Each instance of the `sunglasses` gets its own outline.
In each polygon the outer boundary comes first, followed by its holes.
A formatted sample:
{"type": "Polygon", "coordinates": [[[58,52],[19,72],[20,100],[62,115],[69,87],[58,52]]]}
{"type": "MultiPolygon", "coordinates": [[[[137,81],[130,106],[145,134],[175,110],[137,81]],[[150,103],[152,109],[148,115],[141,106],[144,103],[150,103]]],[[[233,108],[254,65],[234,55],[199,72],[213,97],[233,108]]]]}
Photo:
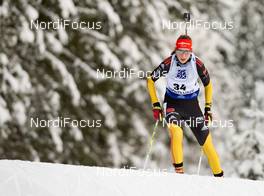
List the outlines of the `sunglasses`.
{"type": "Polygon", "coordinates": [[[183,54],[188,55],[186,54],[191,54],[191,51],[185,50],[176,50],[176,54],[181,55],[185,55],[183,54]]]}

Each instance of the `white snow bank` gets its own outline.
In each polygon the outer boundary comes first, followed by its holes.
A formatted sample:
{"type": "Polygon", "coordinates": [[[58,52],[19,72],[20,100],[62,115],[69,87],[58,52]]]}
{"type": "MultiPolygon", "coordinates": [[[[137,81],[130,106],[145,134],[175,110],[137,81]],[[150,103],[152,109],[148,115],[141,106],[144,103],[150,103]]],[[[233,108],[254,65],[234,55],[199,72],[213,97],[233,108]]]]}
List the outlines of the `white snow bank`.
{"type": "Polygon", "coordinates": [[[115,169],[94,167],[65,165],[59,164],[43,163],[20,161],[0,160],[0,195],[11,196],[64,196],[62,195],[79,196],[93,195],[100,196],[128,196],[145,195],[158,196],[163,195],[170,196],[174,195],[195,196],[210,196],[237,195],[241,196],[258,195],[264,195],[264,182],[238,179],[206,177],[207,176],[183,175],[172,173],[150,172],[125,169],[115,169]]]}

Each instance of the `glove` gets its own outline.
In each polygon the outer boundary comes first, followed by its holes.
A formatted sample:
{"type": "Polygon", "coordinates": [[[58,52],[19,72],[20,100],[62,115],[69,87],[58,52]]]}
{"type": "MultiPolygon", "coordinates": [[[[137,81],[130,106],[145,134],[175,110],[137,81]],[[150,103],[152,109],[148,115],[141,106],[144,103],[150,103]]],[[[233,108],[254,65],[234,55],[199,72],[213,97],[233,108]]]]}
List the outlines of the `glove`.
{"type": "Polygon", "coordinates": [[[162,116],[163,116],[161,107],[159,102],[157,102],[153,104],[153,110],[152,108],[154,120],[157,121],[157,120],[162,121],[162,116]]]}
{"type": "Polygon", "coordinates": [[[209,122],[213,121],[212,120],[212,115],[211,108],[209,107],[205,107],[204,112],[205,110],[204,114],[205,120],[205,125],[208,126],[209,122]]]}

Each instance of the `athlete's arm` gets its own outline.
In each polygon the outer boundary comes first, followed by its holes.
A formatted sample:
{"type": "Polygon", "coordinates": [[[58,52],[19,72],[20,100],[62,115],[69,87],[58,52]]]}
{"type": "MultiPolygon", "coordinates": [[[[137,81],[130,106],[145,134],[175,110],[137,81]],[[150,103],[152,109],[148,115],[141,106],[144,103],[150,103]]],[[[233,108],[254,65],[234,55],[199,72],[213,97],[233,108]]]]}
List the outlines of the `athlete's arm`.
{"type": "Polygon", "coordinates": [[[153,105],[159,102],[157,97],[155,85],[155,81],[156,81],[162,76],[163,76],[164,67],[161,63],[157,68],[155,68],[153,72],[152,72],[150,76],[147,77],[147,86],[148,90],[151,100],[152,105],[155,106],[153,105]]]}
{"type": "Polygon", "coordinates": [[[208,71],[204,65],[204,64],[200,59],[196,57],[196,63],[197,71],[202,82],[204,86],[205,90],[205,107],[211,107],[212,103],[212,95],[213,89],[212,84],[210,80],[210,77],[208,71]]]}
{"type": "Polygon", "coordinates": [[[156,92],[155,83],[159,78],[163,76],[168,72],[171,61],[171,56],[167,58],[166,58],[159,66],[155,68],[153,72],[147,78],[147,86],[148,90],[151,100],[151,102],[153,106],[159,102],[157,96],[156,92]]]}
{"type": "Polygon", "coordinates": [[[211,81],[210,80],[207,86],[205,86],[205,107],[211,107],[212,103],[212,93],[213,89],[211,81]]]}
{"type": "Polygon", "coordinates": [[[155,81],[156,81],[161,77],[168,73],[171,61],[171,57],[170,57],[166,59],[155,69],[154,70],[148,78],[147,76],[147,86],[153,108],[152,110],[154,119],[157,121],[157,120],[162,121],[162,111],[161,106],[157,97],[155,85],[155,81]]]}
{"type": "Polygon", "coordinates": [[[155,84],[151,76],[150,76],[148,77],[147,78],[147,86],[149,94],[151,99],[151,103],[154,104],[154,103],[159,102],[157,96],[155,86],[155,84]]]}

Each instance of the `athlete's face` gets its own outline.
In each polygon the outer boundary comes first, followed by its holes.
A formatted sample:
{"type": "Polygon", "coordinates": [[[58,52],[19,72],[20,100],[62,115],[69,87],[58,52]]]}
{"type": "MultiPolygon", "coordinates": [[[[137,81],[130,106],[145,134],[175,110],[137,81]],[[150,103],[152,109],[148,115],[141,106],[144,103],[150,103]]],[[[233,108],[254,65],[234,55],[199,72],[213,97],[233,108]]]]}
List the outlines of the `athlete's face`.
{"type": "Polygon", "coordinates": [[[190,57],[191,53],[191,51],[180,50],[176,50],[176,55],[177,57],[181,64],[182,63],[183,64],[187,62],[190,57]]]}

